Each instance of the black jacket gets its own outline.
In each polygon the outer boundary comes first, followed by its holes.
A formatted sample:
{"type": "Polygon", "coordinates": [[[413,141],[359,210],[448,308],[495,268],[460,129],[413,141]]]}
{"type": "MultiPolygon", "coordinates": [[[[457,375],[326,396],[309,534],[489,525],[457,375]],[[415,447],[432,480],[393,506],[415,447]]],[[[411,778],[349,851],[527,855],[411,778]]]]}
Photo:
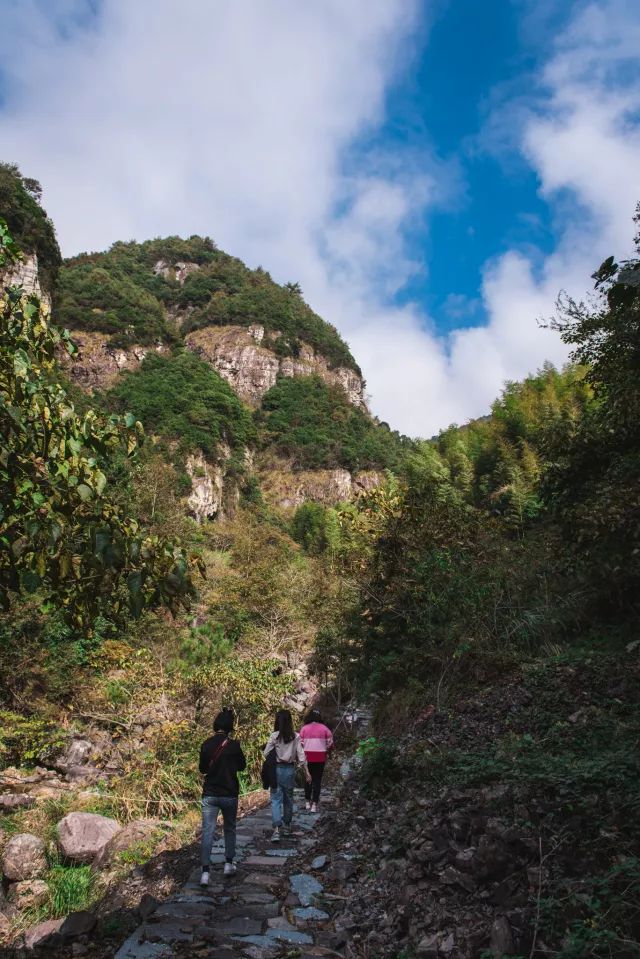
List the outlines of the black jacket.
{"type": "Polygon", "coordinates": [[[203,796],[237,797],[239,793],[238,773],[246,768],[246,759],[238,742],[230,739],[223,733],[217,733],[204,742],[200,751],[199,771],[205,776],[203,787],[203,796]],[[221,750],[220,748],[226,740],[226,745],[221,750]]]}

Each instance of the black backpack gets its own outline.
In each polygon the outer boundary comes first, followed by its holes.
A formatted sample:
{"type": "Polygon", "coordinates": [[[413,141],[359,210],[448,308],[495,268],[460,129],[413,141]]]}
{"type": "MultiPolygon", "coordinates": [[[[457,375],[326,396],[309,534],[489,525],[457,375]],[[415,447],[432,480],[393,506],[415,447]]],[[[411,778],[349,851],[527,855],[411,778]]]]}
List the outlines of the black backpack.
{"type": "Polygon", "coordinates": [[[264,789],[277,788],[276,764],[277,760],[275,745],[269,752],[262,763],[261,776],[262,784],[264,789]]]}

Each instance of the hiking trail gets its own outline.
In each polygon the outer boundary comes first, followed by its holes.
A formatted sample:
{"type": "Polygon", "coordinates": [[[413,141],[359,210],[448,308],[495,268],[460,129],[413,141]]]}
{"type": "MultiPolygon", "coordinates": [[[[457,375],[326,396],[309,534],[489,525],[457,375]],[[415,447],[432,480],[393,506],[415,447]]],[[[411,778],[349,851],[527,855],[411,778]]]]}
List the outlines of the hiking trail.
{"type": "MultiPolygon", "coordinates": [[[[223,877],[224,858],[221,819],[219,823],[220,835],[212,850],[209,887],[200,886],[201,865],[194,859],[194,867],[187,881],[175,895],[157,905],[117,951],[114,959],[163,959],[192,956],[226,959],[243,956],[253,959],[272,959],[297,947],[301,958],[338,955],[329,945],[333,936],[330,909],[323,897],[322,870],[327,863],[327,856],[316,856],[307,872],[295,864],[315,844],[314,831],[324,814],[304,812],[304,799],[296,789],[292,837],[282,836],[280,843],[272,843],[271,810],[269,805],[253,810],[237,822],[237,873],[231,877],[223,877]]],[[[322,805],[331,807],[336,801],[330,788],[323,793],[322,805]]]]}

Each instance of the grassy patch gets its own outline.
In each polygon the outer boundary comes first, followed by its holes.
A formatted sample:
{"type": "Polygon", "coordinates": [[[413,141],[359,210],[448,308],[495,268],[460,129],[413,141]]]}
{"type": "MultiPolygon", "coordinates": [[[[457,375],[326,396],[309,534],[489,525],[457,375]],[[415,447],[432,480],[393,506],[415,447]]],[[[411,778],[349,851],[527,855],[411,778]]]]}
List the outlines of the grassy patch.
{"type": "Polygon", "coordinates": [[[46,877],[50,892],[50,901],[49,912],[51,917],[56,918],[66,915],[71,912],[89,909],[96,899],[99,891],[98,878],[89,865],[81,866],[73,866],[55,865],[49,872],[46,877]]]}

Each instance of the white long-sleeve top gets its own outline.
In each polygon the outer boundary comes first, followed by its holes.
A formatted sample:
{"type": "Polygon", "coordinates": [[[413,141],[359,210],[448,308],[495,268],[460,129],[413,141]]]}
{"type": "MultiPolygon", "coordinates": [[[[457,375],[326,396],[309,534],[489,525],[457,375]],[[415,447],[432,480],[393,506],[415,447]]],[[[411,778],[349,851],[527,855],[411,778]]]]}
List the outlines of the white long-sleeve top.
{"type": "Polygon", "coordinates": [[[294,764],[305,766],[307,762],[303,746],[299,734],[296,733],[292,741],[287,743],[280,739],[280,735],[278,731],[271,733],[263,754],[265,758],[275,745],[277,762],[284,763],[296,763],[294,764]]]}

